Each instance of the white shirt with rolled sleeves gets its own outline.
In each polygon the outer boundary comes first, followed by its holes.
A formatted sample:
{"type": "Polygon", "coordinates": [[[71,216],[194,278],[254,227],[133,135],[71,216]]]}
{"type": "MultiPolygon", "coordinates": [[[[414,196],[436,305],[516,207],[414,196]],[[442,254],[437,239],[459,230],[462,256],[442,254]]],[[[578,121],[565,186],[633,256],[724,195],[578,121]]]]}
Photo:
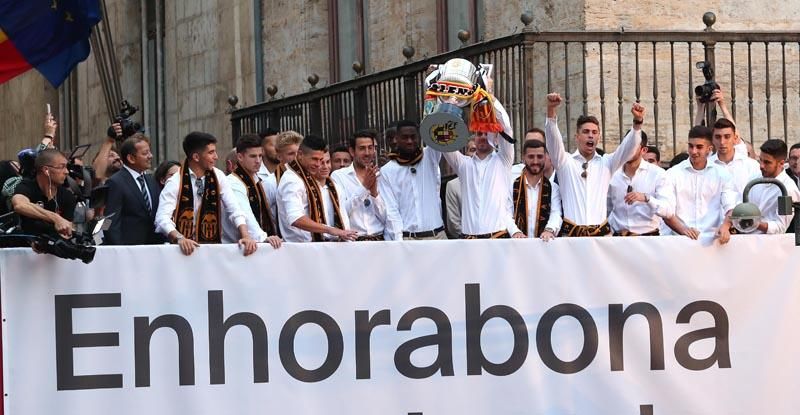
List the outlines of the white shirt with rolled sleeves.
{"type": "Polygon", "coordinates": [[[717,154],[710,155],[707,162],[715,164],[726,169],[731,176],[733,181],[735,191],[737,192],[737,202],[741,202],[743,197],[743,191],[745,186],[753,179],[761,177],[760,167],[759,162],[748,157],[746,152],[735,151],[733,159],[728,164],[720,161],[717,154]]]}
{"type": "MultiPolygon", "coordinates": [[[[260,226],[250,204],[246,186],[242,180],[234,174],[230,174],[224,178],[228,183],[231,193],[237,204],[239,209],[243,212],[250,237],[257,242],[263,242],[267,240],[268,235],[260,226]]],[[[238,229],[230,220],[223,220],[223,226],[222,243],[237,243],[240,238],[238,229]]],[[[261,181],[257,175],[254,179],[259,186],[261,181]]]]}
{"type": "MultiPolygon", "coordinates": [[[[311,242],[313,234],[291,225],[300,218],[309,215],[309,204],[307,191],[304,182],[290,167],[282,175],[277,191],[280,232],[286,242],[311,242]]],[[[320,188],[323,201],[325,218],[327,226],[333,226],[334,211],[333,206],[327,186],[320,188]]],[[[340,195],[339,200],[340,212],[342,216],[344,229],[350,228],[347,212],[340,195]]],[[[331,235],[324,235],[325,239],[331,235]]]]}
{"type": "MultiPolygon", "coordinates": [[[[160,195],[159,204],[155,219],[156,231],[166,236],[171,232],[176,229],[176,225],[173,220],[173,215],[177,206],[181,176],[180,171],[168,179],[163,188],[160,195]]],[[[218,188],[222,210],[226,216],[219,218],[223,223],[227,220],[233,223],[236,228],[243,224],[246,224],[245,214],[240,208],[230,189],[230,187],[224,173],[220,170],[214,167],[214,172],[217,178],[218,188]]],[[[193,171],[189,170],[193,197],[193,204],[195,215],[199,210],[202,202],[202,198],[197,196],[197,192],[196,177],[193,171]]],[[[256,240],[256,235],[251,234],[250,237],[256,240]]],[[[201,179],[205,186],[205,176],[201,179]]]]}
{"type": "Polygon", "coordinates": [[[364,187],[357,176],[354,165],[351,164],[332,173],[331,177],[335,184],[340,198],[343,202],[349,215],[350,229],[357,231],[359,236],[383,234],[386,240],[392,240],[395,235],[391,232],[384,232],[387,214],[385,204],[380,192],[377,197],[373,197],[368,189],[364,187]]]}
{"type": "MultiPolygon", "coordinates": [[[[528,209],[527,216],[528,228],[526,231],[528,238],[535,238],[538,230],[538,213],[537,209],[540,190],[541,192],[541,181],[534,184],[526,183],[526,195],[528,203],[528,209]]],[[[559,186],[550,179],[551,187],[550,215],[544,229],[549,229],[553,230],[554,235],[558,235],[562,222],[562,207],[559,186]]],[[[512,193],[513,191],[513,180],[512,182],[512,193]]]]}
{"type": "Polygon", "coordinates": [[[421,232],[430,231],[443,227],[440,192],[441,176],[439,165],[442,153],[427,146],[423,151],[423,159],[414,166],[403,166],[392,160],[382,167],[379,179],[379,191],[385,202],[387,211],[387,233],[393,233],[393,240],[402,240],[402,232],[421,232]]]}
{"type": "MultiPolygon", "coordinates": [[[[762,221],[767,222],[767,234],[776,234],[785,233],[791,222],[793,217],[793,213],[789,215],[778,215],[778,197],[782,195],[778,186],[771,184],[759,184],[752,187],[749,193],[749,202],[757,205],[762,215],[762,221]]],[[[800,191],[794,181],[787,175],[785,171],[781,171],[781,173],[775,178],[785,186],[788,194],[795,203],[800,202],[800,191]]],[[[757,231],[754,233],[763,233],[757,231]]]]}
{"type": "Polygon", "coordinates": [[[609,199],[610,203],[609,224],[615,232],[625,230],[639,234],[651,232],[660,228],[661,218],[673,217],[675,209],[671,202],[671,189],[664,170],[657,166],[642,160],[632,179],[624,173],[624,168],[617,171],[612,177],[609,189],[609,199]],[[648,203],[637,201],[632,204],[627,204],[624,199],[629,185],[633,192],[644,193],[649,199],[648,203]]]}
{"type": "Polygon", "coordinates": [[[569,220],[578,225],[599,225],[607,220],[607,196],[612,175],[626,162],[634,157],[641,141],[641,130],[631,129],[627,134],[615,152],[601,156],[596,153],[588,163],[577,150],[571,154],[566,152],[556,118],[547,118],[545,124],[546,147],[559,181],[564,219],[569,220]],[[582,165],[585,161],[587,165],[587,178],[582,177],[582,165]]]}
{"type": "MultiPolygon", "coordinates": [[[[505,230],[511,235],[519,231],[513,220],[513,204],[510,187],[508,186],[514,155],[514,146],[496,133],[488,133],[487,139],[499,148],[482,160],[476,155],[469,157],[457,151],[443,153],[443,157],[457,173],[460,180],[461,192],[461,223],[462,233],[470,235],[485,234],[505,230]]],[[[498,101],[494,99],[494,108],[506,134],[513,136],[509,115],[498,101]]]]}
{"type": "Polygon", "coordinates": [[[730,175],[725,168],[709,162],[703,170],[695,170],[688,159],[666,171],[671,193],[671,202],[675,207],[675,215],[682,220],[687,227],[697,229],[703,236],[713,236],[717,231],[726,213],[736,206],[736,192],[730,175]]]}

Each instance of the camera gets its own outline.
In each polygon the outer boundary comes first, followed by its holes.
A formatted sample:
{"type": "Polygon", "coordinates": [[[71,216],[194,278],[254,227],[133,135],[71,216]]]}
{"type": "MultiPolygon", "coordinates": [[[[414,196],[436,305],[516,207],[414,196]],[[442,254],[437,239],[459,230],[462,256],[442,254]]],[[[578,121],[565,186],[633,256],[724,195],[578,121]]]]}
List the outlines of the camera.
{"type": "Polygon", "coordinates": [[[703,84],[695,87],[695,93],[701,103],[706,103],[711,102],[713,93],[713,91],[720,88],[719,84],[714,81],[714,70],[710,63],[706,61],[696,62],[696,68],[702,70],[705,80],[703,84]]]}
{"type": "Polygon", "coordinates": [[[132,120],[131,118],[140,108],[130,104],[127,100],[123,100],[120,104],[120,111],[114,118],[114,123],[119,123],[122,129],[122,133],[119,137],[111,126],[109,127],[107,133],[109,137],[114,137],[118,140],[121,141],[137,133],[142,129],[142,125],[136,121],[132,120]]]}
{"type": "Polygon", "coordinates": [[[72,238],[67,240],[60,237],[47,234],[39,235],[34,242],[35,247],[42,252],[66,259],[78,259],[87,264],[93,261],[96,251],[96,247],[94,246],[92,237],[81,233],[74,233],[72,238]]]}

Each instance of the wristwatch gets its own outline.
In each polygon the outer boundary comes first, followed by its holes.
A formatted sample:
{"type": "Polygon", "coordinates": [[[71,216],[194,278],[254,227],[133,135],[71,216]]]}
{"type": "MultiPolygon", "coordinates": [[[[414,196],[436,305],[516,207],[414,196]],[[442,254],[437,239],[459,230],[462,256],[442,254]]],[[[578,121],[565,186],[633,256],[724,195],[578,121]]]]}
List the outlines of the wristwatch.
{"type": "Polygon", "coordinates": [[[184,235],[183,235],[179,233],[175,238],[175,242],[173,243],[177,244],[183,239],[185,238],[184,235]]]}
{"type": "Polygon", "coordinates": [[[555,235],[555,230],[551,228],[546,228],[545,227],[544,232],[549,232],[555,235]]]}

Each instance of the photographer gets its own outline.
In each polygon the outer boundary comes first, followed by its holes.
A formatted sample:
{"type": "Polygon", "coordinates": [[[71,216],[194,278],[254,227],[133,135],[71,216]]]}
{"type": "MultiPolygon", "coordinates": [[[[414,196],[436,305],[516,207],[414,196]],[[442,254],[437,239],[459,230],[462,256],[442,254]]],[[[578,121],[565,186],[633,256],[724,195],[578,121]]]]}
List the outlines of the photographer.
{"type": "Polygon", "coordinates": [[[118,154],[114,149],[115,145],[118,140],[124,139],[122,127],[120,123],[114,123],[109,129],[109,133],[101,146],[92,163],[95,174],[96,185],[100,185],[122,168],[122,164],[121,159],[118,154]],[[111,136],[112,130],[115,135],[111,136]]]}
{"type": "MultiPolygon", "coordinates": [[[[724,94],[720,85],[716,84],[718,88],[714,89],[708,98],[707,102],[704,102],[703,96],[699,95],[695,96],[697,107],[696,113],[694,121],[694,125],[703,125],[706,119],[705,114],[718,106],[722,114],[722,117],[730,121],[735,125],[735,121],[727,106],[724,94]]],[[[741,139],[737,132],[735,139],[735,149],[737,153],[740,153],[753,159],[757,159],[751,144],[741,139]]]]}
{"type": "Polygon", "coordinates": [[[53,149],[46,149],[39,152],[34,165],[36,175],[32,178],[25,178],[17,185],[14,195],[11,200],[13,210],[20,216],[20,221],[23,232],[31,235],[56,234],[68,238],[72,236],[73,228],[72,222],[77,199],[70,191],[62,186],[68,174],[67,165],[67,159],[60,151],[53,149]]]}

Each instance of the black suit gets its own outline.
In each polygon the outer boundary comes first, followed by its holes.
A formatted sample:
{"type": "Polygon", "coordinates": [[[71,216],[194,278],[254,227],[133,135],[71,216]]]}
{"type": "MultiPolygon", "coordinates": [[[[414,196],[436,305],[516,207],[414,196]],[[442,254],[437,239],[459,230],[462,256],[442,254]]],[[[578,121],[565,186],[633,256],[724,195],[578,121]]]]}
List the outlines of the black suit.
{"type": "Polygon", "coordinates": [[[150,194],[152,209],[148,212],[138,183],[127,169],[123,168],[104,183],[109,187],[105,215],[113,214],[111,226],[105,233],[104,244],[109,245],[133,245],[156,244],[166,242],[163,237],[155,232],[155,214],[158,208],[160,189],[152,175],[144,174],[145,182],[150,194]]]}
{"type": "MultiPolygon", "coordinates": [[[[788,168],[785,170],[787,175],[800,187],[800,182],[797,175],[795,175],[791,168],[788,168]]],[[[798,220],[798,215],[795,215],[795,216],[787,229],[787,233],[794,233],[796,224],[799,219],[798,220]]]]}

